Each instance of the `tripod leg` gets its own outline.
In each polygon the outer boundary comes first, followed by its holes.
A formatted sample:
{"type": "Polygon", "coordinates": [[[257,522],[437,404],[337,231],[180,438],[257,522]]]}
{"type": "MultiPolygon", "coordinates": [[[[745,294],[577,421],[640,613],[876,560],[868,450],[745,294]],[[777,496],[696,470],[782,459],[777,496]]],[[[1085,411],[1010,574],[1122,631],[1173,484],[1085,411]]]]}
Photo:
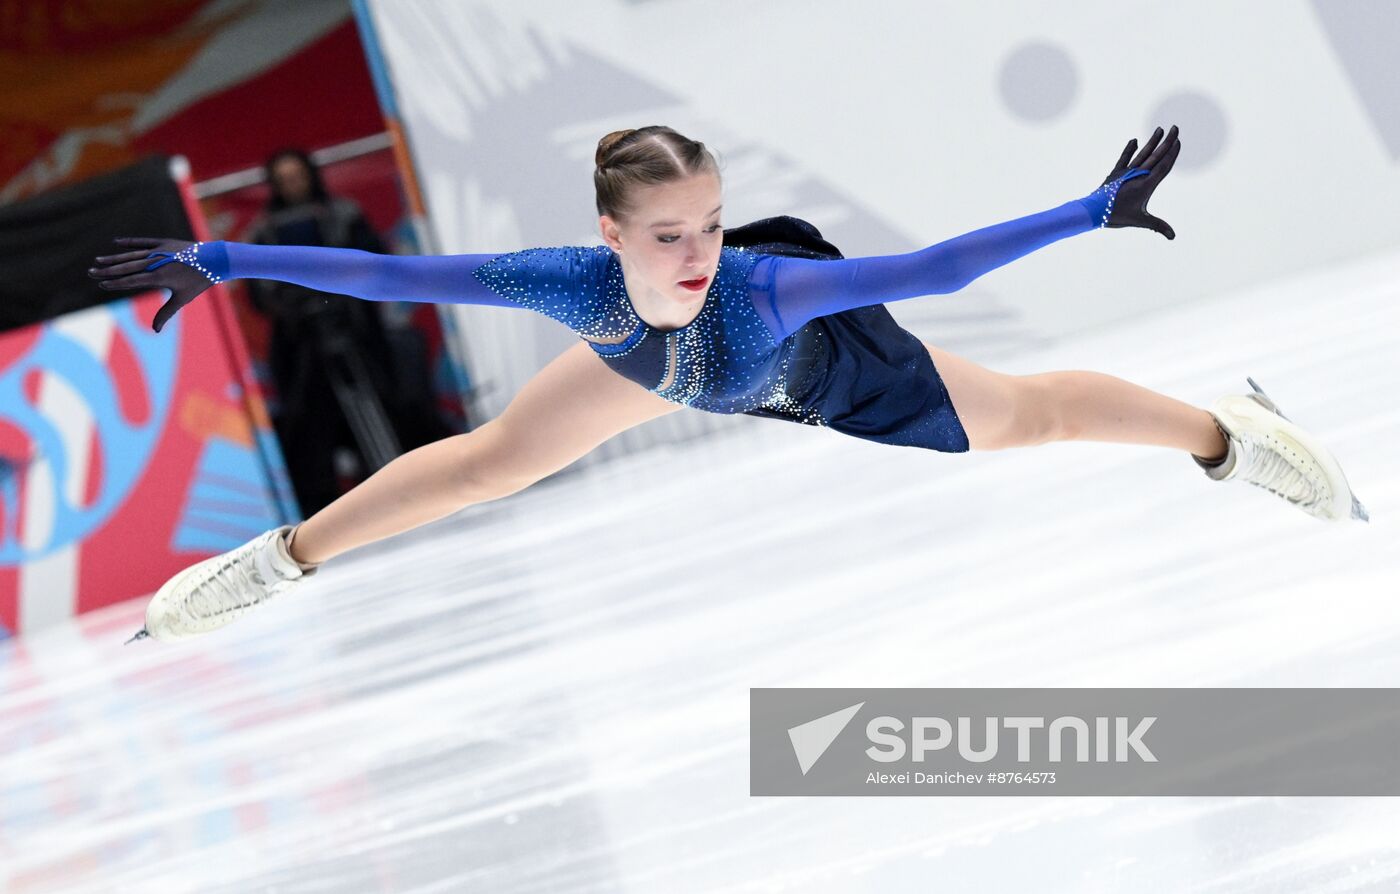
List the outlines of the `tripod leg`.
{"type": "Polygon", "coordinates": [[[328,338],[324,344],[328,375],[338,402],[372,473],[386,465],[401,453],[400,445],[363,363],[349,340],[341,338],[328,338]]]}

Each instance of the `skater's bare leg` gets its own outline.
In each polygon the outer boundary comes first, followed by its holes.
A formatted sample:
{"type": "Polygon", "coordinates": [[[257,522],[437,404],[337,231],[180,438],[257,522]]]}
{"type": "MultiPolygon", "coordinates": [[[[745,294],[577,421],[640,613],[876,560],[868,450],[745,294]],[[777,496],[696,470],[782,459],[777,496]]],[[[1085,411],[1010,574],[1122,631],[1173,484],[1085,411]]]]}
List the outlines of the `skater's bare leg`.
{"type": "Polygon", "coordinates": [[[588,345],[580,341],[543,368],[522,389],[501,415],[471,432],[437,441],[402,455],[296,528],[289,549],[298,563],[321,563],[346,551],[444,517],[467,506],[512,494],[573,462],[616,433],[681,408],[610,370],[588,345]]]}
{"type": "Polygon", "coordinates": [[[1186,450],[1207,460],[1224,456],[1228,447],[1208,411],[1109,375],[1088,371],[1060,371],[1029,375],[1000,374],[925,343],[966,432],[972,449],[993,450],[1065,440],[1086,440],[1163,446],[1186,450]]]}

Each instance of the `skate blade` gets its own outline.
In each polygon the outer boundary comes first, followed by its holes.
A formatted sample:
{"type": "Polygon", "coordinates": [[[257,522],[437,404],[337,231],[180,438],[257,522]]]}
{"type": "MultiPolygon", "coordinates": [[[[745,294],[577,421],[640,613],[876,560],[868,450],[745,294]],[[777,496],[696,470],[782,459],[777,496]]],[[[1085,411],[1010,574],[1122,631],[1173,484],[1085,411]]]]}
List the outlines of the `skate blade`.
{"type": "Polygon", "coordinates": [[[143,638],[149,638],[150,636],[149,632],[144,627],[134,635],[131,639],[127,640],[124,644],[125,645],[143,638]]]}
{"type": "Polygon", "coordinates": [[[1370,520],[1368,512],[1353,493],[1352,498],[1351,517],[1358,520],[1369,523],[1370,520]]]}
{"type": "Polygon", "coordinates": [[[1247,382],[1255,393],[1254,399],[1279,416],[1291,422],[1293,421],[1280,410],[1277,405],[1251,377],[1247,377],[1247,382]]]}

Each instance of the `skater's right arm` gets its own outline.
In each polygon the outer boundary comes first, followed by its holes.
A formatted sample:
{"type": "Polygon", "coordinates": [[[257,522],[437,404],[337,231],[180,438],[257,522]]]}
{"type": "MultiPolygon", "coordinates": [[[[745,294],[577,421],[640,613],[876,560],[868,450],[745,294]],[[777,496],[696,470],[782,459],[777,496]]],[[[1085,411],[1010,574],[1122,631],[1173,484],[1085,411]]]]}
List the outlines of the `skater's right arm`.
{"type": "MultiPolygon", "coordinates": [[[[318,291],[343,294],[363,299],[521,306],[520,296],[476,275],[478,270],[504,254],[471,254],[444,256],[407,256],[376,254],[354,249],[296,246],[272,246],[222,241],[193,243],[176,240],[120,239],[116,242],[133,250],[96,259],[98,265],[89,271],[104,289],[120,291],[168,288],[172,295],[156,315],[153,326],[158,332],[173,314],[215,283],[238,278],[268,279],[297,284],[318,291]]],[[[531,268],[533,290],[554,296],[555,303],[566,304],[589,272],[583,253],[565,251],[543,254],[531,268]]],[[[568,308],[536,305],[537,310],[561,320],[568,308]]]]}

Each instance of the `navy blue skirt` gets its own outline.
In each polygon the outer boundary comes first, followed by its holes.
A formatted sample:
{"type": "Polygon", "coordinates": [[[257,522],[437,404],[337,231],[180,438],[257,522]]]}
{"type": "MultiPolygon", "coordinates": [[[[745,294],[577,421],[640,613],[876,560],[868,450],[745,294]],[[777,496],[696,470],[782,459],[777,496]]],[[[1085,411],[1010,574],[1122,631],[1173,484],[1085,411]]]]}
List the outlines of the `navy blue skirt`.
{"type": "MultiPolygon", "coordinates": [[[[920,340],[900,326],[883,305],[873,305],[816,318],[794,333],[795,347],[788,369],[788,393],[802,411],[755,409],[749,415],[823,425],[849,435],[886,444],[926,448],[946,452],[969,451],[967,436],[932,360],[920,340]]],[[[757,252],[818,259],[837,259],[843,255],[808,222],[788,215],[758,221],[724,232],[724,244],[745,247],[757,252]]]]}
{"type": "Polygon", "coordinates": [[[945,452],[969,451],[967,436],[929,353],[919,339],[898,325],[884,305],[873,305],[816,318],[792,335],[795,350],[788,368],[789,395],[804,411],[792,415],[760,409],[748,412],[752,415],[823,425],[848,435],[886,444],[924,448],[945,452]]]}

